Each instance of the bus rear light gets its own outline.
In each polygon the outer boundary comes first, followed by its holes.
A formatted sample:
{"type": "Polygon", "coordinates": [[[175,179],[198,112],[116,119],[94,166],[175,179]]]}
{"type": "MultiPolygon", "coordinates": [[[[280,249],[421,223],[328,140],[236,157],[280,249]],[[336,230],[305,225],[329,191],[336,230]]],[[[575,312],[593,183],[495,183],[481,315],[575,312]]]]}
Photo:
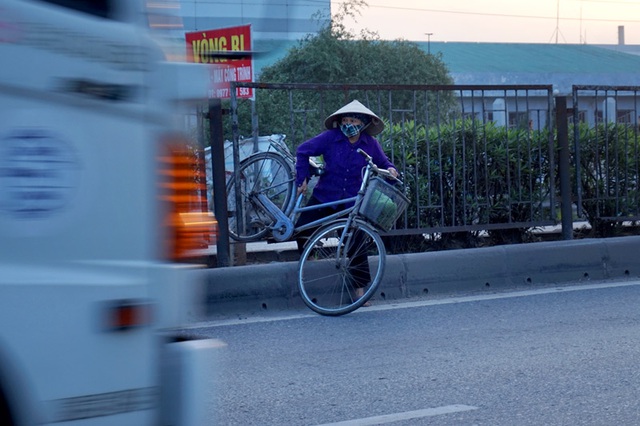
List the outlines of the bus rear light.
{"type": "Polygon", "coordinates": [[[165,153],[160,158],[161,188],[161,198],[165,205],[165,216],[163,223],[166,240],[164,245],[166,258],[175,261],[195,256],[194,250],[205,249],[214,244],[217,231],[217,221],[207,206],[205,169],[204,164],[204,151],[191,148],[181,137],[173,137],[164,144],[165,153]]]}

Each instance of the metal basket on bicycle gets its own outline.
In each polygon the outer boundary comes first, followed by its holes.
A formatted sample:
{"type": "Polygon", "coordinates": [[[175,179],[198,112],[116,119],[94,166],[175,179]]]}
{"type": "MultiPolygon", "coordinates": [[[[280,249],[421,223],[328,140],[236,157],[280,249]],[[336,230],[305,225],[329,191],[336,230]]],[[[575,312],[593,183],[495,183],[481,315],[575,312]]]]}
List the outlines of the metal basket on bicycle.
{"type": "Polygon", "coordinates": [[[409,202],[408,198],[396,187],[388,183],[383,179],[379,177],[371,178],[369,183],[358,213],[365,218],[371,223],[385,231],[389,231],[408,206],[409,202]]]}

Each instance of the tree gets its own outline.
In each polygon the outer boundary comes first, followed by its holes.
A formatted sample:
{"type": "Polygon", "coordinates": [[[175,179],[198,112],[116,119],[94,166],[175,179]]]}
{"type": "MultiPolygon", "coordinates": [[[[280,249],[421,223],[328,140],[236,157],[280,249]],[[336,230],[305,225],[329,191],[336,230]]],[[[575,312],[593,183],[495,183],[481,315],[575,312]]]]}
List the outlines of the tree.
{"type": "Polygon", "coordinates": [[[260,78],[260,82],[275,83],[331,83],[350,84],[354,83],[369,84],[453,84],[446,67],[440,55],[427,54],[415,43],[400,39],[392,41],[381,40],[376,32],[364,31],[357,36],[344,27],[345,18],[356,14],[367,3],[362,0],[352,0],[342,4],[338,13],[316,34],[311,34],[299,42],[298,46],[291,49],[286,56],[273,65],[263,69],[260,78]]]}
{"type": "MultiPolygon", "coordinates": [[[[452,84],[452,80],[440,55],[427,54],[415,43],[400,39],[392,41],[381,40],[377,33],[366,30],[356,35],[349,31],[344,24],[345,18],[355,16],[367,3],[363,0],[351,0],[342,4],[338,13],[323,26],[318,33],[307,35],[281,59],[274,64],[263,68],[259,79],[259,83],[274,83],[339,84],[344,86],[356,84],[385,85],[441,85],[452,84]]],[[[424,111],[424,102],[432,103],[435,114],[435,100],[419,97],[417,109],[415,95],[412,91],[394,91],[392,107],[387,101],[388,95],[381,91],[337,90],[258,90],[256,97],[256,110],[259,121],[259,134],[285,133],[292,148],[298,143],[322,129],[322,123],[325,117],[350,100],[359,99],[384,118],[390,118],[391,111],[400,109],[424,111]]],[[[238,110],[240,118],[240,134],[251,135],[249,113],[249,106],[240,104],[238,110]]],[[[447,100],[439,99],[441,110],[447,100]]]]}

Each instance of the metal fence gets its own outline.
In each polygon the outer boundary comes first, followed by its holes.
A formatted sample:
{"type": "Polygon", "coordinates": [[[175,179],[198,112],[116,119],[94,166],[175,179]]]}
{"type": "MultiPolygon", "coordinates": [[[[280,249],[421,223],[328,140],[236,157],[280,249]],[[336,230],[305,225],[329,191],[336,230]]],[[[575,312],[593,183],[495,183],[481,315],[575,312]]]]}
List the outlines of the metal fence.
{"type": "Polygon", "coordinates": [[[395,235],[485,231],[508,229],[525,229],[557,223],[558,189],[556,185],[556,162],[553,135],[553,98],[551,85],[456,86],[404,85],[333,85],[236,83],[234,87],[250,87],[255,89],[255,100],[239,99],[232,95],[231,104],[233,136],[236,146],[243,137],[279,133],[286,134],[290,149],[294,152],[299,144],[323,130],[324,119],[349,101],[357,99],[386,121],[385,131],[376,137],[403,176],[411,203],[405,214],[388,234],[395,235]]]}
{"type": "MultiPolygon", "coordinates": [[[[229,116],[219,99],[210,100],[209,106],[197,114],[198,139],[211,146],[213,162],[213,194],[225,194],[225,179],[230,172],[225,165],[223,147],[227,138],[232,138],[234,162],[237,170],[239,141],[274,134],[284,135],[292,153],[300,143],[323,131],[324,118],[351,100],[358,99],[385,120],[385,131],[377,137],[390,158],[403,174],[411,204],[404,215],[386,235],[417,238],[479,233],[520,235],[540,226],[561,224],[562,239],[573,238],[575,220],[586,220],[596,232],[592,236],[612,236],[623,226],[640,223],[640,87],[602,86],[573,86],[572,96],[552,96],[552,85],[433,86],[285,84],[232,83],[229,116]],[[237,87],[255,88],[253,100],[235,98],[237,87]]],[[[216,196],[213,203],[219,222],[218,253],[227,256],[218,264],[227,265],[229,246],[226,211],[226,196],[216,196]]]]}
{"type": "Polygon", "coordinates": [[[612,226],[621,222],[640,220],[640,151],[639,147],[640,87],[602,86],[573,86],[572,96],[573,148],[575,175],[574,188],[577,216],[588,219],[592,226],[602,223],[612,226]]]}

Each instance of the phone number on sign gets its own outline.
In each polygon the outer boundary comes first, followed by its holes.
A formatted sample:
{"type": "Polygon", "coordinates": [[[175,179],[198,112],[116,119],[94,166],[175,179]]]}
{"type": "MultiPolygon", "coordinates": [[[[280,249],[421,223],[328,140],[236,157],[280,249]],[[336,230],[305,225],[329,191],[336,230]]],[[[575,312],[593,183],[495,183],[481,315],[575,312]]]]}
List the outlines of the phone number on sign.
{"type": "MultiPolygon", "coordinates": [[[[230,98],[230,88],[216,88],[209,90],[209,97],[216,98],[230,98]]],[[[236,88],[236,96],[242,98],[248,98],[253,96],[253,90],[250,88],[239,87],[241,88],[236,88]]]]}

